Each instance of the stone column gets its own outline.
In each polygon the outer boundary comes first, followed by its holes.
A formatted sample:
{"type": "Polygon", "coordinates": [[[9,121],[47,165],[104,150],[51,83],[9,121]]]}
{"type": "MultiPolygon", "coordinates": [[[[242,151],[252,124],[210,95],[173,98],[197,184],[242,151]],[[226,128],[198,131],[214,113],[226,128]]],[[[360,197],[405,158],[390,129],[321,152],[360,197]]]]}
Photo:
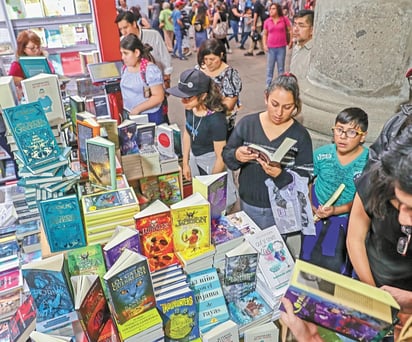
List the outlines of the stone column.
{"type": "Polygon", "coordinates": [[[409,100],[409,87],[405,75],[408,68],[412,66],[412,9],[411,0],[347,0],[343,1],[329,0],[317,0],[316,5],[314,31],[314,46],[311,53],[311,59],[307,79],[300,81],[303,104],[303,123],[314,135],[314,145],[318,145],[320,140],[324,143],[330,141],[331,128],[338,112],[347,107],[354,106],[364,109],[369,115],[369,133],[367,142],[373,142],[380,131],[384,122],[398,110],[399,105],[409,100]]]}

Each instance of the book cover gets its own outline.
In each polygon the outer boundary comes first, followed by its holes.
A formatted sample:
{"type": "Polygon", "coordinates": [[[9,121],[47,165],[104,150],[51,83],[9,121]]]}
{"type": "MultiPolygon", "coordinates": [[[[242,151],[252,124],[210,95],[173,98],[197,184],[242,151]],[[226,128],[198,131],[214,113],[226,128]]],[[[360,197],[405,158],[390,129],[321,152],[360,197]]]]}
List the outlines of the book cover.
{"type": "Polygon", "coordinates": [[[149,266],[146,258],[138,253],[125,249],[119,258],[111,268],[107,272],[104,277],[107,286],[112,307],[112,313],[115,317],[118,323],[123,324],[129,320],[143,313],[156,306],[155,298],[150,273],[149,266]]]}
{"type": "Polygon", "coordinates": [[[183,156],[182,140],[181,133],[180,129],[176,123],[168,125],[172,130],[173,128],[173,133],[174,139],[173,137],[174,148],[175,154],[180,158],[184,157],[183,156]]]}
{"type": "Polygon", "coordinates": [[[288,152],[296,143],[297,141],[294,139],[287,137],[283,141],[279,147],[274,151],[268,149],[261,145],[253,144],[248,145],[248,149],[253,153],[259,154],[257,158],[269,164],[275,165],[281,162],[283,158],[288,152]]]}
{"type": "Polygon", "coordinates": [[[24,253],[30,253],[41,249],[41,245],[40,234],[38,233],[30,235],[29,235],[25,237],[24,238],[22,242],[22,249],[24,253]]]}
{"type": "Polygon", "coordinates": [[[41,0],[24,0],[24,5],[26,13],[26,18],[40,18],[44,17],[43,10],[41,2],[41,0]]]}
{"type": "Polygon", "coordinates": [[[226,209],[227,201],[227,172],[225,171],[220,173],[209,175],[200,176],[196,176],[192,179],[192,183],[193,193],[198,192],[210,202],[211,219],[217,218],[223,215],[226,209]]]}
{"type": "Polygon", "coordinates": [[[104,325],[100,334],[97,340],[97,342],[121,342],[120,339],[119,334],[117,330],[116,325],[113,319],[114,318],[109,317],[109,318],[104,325]]]}
{"type": "Polygon", "coordinates": [[[255,234],[246,236],[246,239],[250,244],[259,254],[258,266],[262,273],[266,281],[266,283],[270,289],[274,290],[283,288],[289,281],[293,271],[294,261],[282,237],[275,226],[272,226],[255,234]]]}
{"type": "Polygon", "coordinates": [[[90,118],[85,120],[76,120],[77,134],[77,140],[79,153],[79,157],[80,163],[86,166],[87,164],[87,154],[86,143],[87,139],[90,139],[100,135],[100,126],[96,120],[90,118]]]}
{"type": "Polygon", "coordinates": [[[203,333],[209,330],[215,326],[229,320],[229,314],[217,272],[215,268],[211,268],[209,269],[189,274],[188,277],[190,286],[194,292],[197,310],[199,314],[199,323],[200,331],[203,333]]]}
{"type": "Polygon", "coordinates": [[[95,110],[95,114],[97,119],[104,119],[111,118],[111,113],[110,109],[109,102],[107,95],[99,95],[93,97],[94,106],[95,110]]]}
{"type": "Polygon", "coordinates": [[[14,235],[10,235],[5,237],[0,238],[0,265],[5,262],[8,261],[15,259],[18,259],[19,255],[20,249],[18,242],[15,236],[14,235]]]}
{"type": "Polygon", "coordinates": [[[0,272],[0,295],[2,296],[10,292],[14,292],[17,289],[21,288],[23,285],[22,278],[22,274],[17,264],[14,268],[10,269],[0,272]]]}
{"type": "Polygon", "coordinates": [[[113,264],[117,261],[124,249],[129,249],[137,253],[141,254],[141,250],[139,233],[134,229],[127,227],[121,226],[117,226],[115,231],[110,239],[107,243],[103,248],[104,258],[106,262],[107,269],[110,269],[113,264]]]}
{"type": "Polygon", "coordinates": [[[51,126],[54,126],[66,122],[66,116],[63,105],[58,77],[57,75],[45,74],[42,73],[21,81],[22,86],[25,99],[29,102],[33,102],[38,101],[41,105],[51,126]]]}
{"type": "Polygon", "coordinates": [[[259,226],[243,211],[239,211],[234,213],[226,215],[226,216],[230,221],[244,236],[248,235],[252,235],[261,230],[259,226]]]}
{"type": "Polygon", "coordinates": [[[53,54],[49,54],[48,58],[52,65],[55,71],[55,74],[59,75],[63,75],[63,70],[62,66],[61,57],[59,53],[55,53],[53,54]]]}
{"type": "Polygon", "coordinates": [[[137,137],[137,141],[139,149],[144,149],[148,147],[156,145],[155,144],[155,136],[156,124],[151,122],[144,124],[137,124],[136,131],[137,137]]]}
{"type": "Polygon", "coordinates": [[[12,76],[4,76],[0,77],[0,104],[3,109],[16,106],[18,102],[15,84],[12,76]]]}
{"type": "Polygon", "coordinates": [[[28,167],[35,169],[48,162],[53,162],[57,160],[61,154],[61,151],[54,136],[47,118],[41,105],[39,102],[34,102],[9,108],[3,109],[3,115],[9,131],[13,136],[19,149],[19,154],[24,164],[28,167]]]}
{"type": "Polygon", "coordinates": [[[139,232],[142,250],[142,254],[147,257],[152,272],[169,266],[178,263],[178,261],[174,253],[174,249],[172,229],[172,221],[169,207],[159,200],[157,200],[140,212],[134,215],[134,217],[136,228],[139,232]]]}
{"type": "Polygon", "coordinates": [[[140,191],[147,201],[144,201],[149,204],[160,198],[160,186],[158,180],[158,176],[150,176],[148,177],[143,177],[139,179],[140,191]]]}
{"type": "Polygon", "coordinates": [[[6,9],[9,19],[22,19],[26,17],[26,14],[24,4],[21,0],[7,0],[5,1],[6,7],[6,9]]]}
{"type": "Polygon", "coordinates": [[[45,29],[45,35],[48,49],[49,48],[59,48],[63,47],[63,44],[61,38],[60,30],[57,28],[53,29],[45,29]]]}
{"type": "MultiPolygon", "coordinates": [[[[62,52],[60,55],[62,64],[63,72],[65,76],[77,76],[82,74],[81,64],[80,59],[79,53],[76,51],[70,51],[66,52],[62,52]]],[[[68,40],[67,32],[64,36],[60,25],[60,29],[62,36],[63,44],[71,45],[75,45],[74,35],[71,37],[74,41],[68,40]]],[[[71,26],[65,29],[74,30],[71,26]]],[[[49,1],[55,1],[51,0],[49,1]]]]}
{"type": "MultiPolygon", "coordinates": [[[[47,58],[44,56],[19,56],[19,62],[23,71],[24,75],[28,78],[35,76],[41,73],[48,74],[52,74],[47,58]]],[[[43,41],[46,46],[46,40],[44,30],[44,28],[33,29],[34,28],[31,30],[36,31],[43,41]]]]}
{"type": "Polygon", "coordinates": [[[77,25],[75,26],[74,27],[74,31],[75,43],[76,45],[80,45],[89,44],[89,39],[87,30],[85,26],[81,25],[77,25]]]}
{"type": "Polygon", "coordinates": [[[174,138],[173,129],[171,128],[167,125],[158,125],[155,130],[156,136],[156,145],[158,150],[160,154],[173,158],[175,156],[174,145],[174,138]]]}
{"type": "Polygon", "coordinates": [[[110,313],[103,289],[101,281],[98,275],[82,275],[71,277],[71,279],[73,286],[75,309],[82,327],[89,341],[97,341],[102,330],[106,322],[110,317],[110,313]]]}
{"type": "Polygon", "coordinates": [[[44,13],[46,17],[59,16],[71,15],[75,15],[75,13],[74,4],[72,0],[58,0],[60,1],[52,0],[42,0],[44,13]]]}
{"type": "Polygon", "coordinates": [[[23,276],[34,300],[37,310],[37,330],[41,331],[49,330],[53,327],[62,326],[76,319],[72,297],[72,291],[70,283],[68,279],[67,266],[64,259],[64,254],[61,253],[42,260],[29,263],[22,266],[23,276]]]}
{"type": "Polygon", "coordinates": [[[195,339],[200,337],[198,319],[198,315],[195,303],[194,292],[189,288],[187,287],[157,298],[157,308],[159,309],[163,322],[163,326],[165,334],[165,341],[173,342],[176,341],[192,341],[195,339]]]}
{"type": "Polygon", "coordinates": [[[102,128],[104,128],[106,132],[107,136],[106,136],[108,140],[112,141],[115,145],[116,151],[119,147],[119,141],[118,128],[117,121],[114,119],[104,119],[98,118],[98,122],[102,130],[102,128]]]}
{"type": "Polygon", "coordinates": [[[103,277],[106,272],[106,269],[101,244],[95,244],[79,248],[73,249],[68,251],[67,254],[68,271],[70,276],[82,275],[89,274],[95,274],[103,277]]]}
{"type": "Polygon", "coordinates": [[[180,177],[179,172],[174,172],[176,173],[172,173],[158,176],[158,180],[160,195],[160,200],[164,203],[169,206],[178,202],[182,200],[182,195],[180,183],[180,177]]]}
{"type": "Polygon", "coordinates": [[[116,176],[116,165],[115,144],[108,140],[97,135],[96,137],[86,140],[86,152],[89,181],[95,186],[107,189],[116,189],[117,185],[116,176]]]}
{"type": "Polygon", "coordinates": [[[228,217],[224,216],[217,217],[219,218],[212,219],[211,232],[211,239],[212,243],[216,246],[221,245],[230,241],[237,240],[243,240],[243,234],[232,222],[228,217]]]}
{"type": "Polygon", "coordinates": [[[78,199],[76,195],[68,195],[63,197],[42,201],[39,202],[39,208],[43,225],[50,248],[51,252],[55,252],[68,250],[85,246],[86,242],[78,199]]]}
{"type": "MultiPolygon", "coordinates": [[[[320,267],[300,260],[296,260],[294,271],[291,278],[289,287],[285,295],[292,303],[296,316],[348,337],[356,340],[371,341],[380,333],[389,329],[393,322],[393,314],[399,309],[399,305],[389,293],[380,289],[320,267]]],[[[280,310],[285,311],[282,304],[280,310]]]]}
{"type": "Polygon", "coordinates": [[[87,14],[91,13],[90,1],[88,0],[74,0],[75,9],[77,14],[87,14]]]}
{"type": "Polygon", "coordinates": [[[258,258],[259,254],[246,240],[238,246],[225,254],[225,272],[224,279],[225,285],[229,285],[238,284],[246,285],[248,283],[256,283],[256,274],[258,262],[258,258]]]}
{"type": "Polygon", "coordinates": [[[27,341],[31,332],[35,330],[36,326],[36,308],[33,297],[30,294],[21,304],[14,315],[11,318],[9,322],[9,329],[11,341],[16,342],[22,342],[27,341]]]}
{"type": "Polygon", "coordinates": [[[211,229],[210,216],[210,206],[208,201],[203,196],[198,193],[195,193],[190,196],[175,204],[171,205],[173,237],[175,251],[181,252],[183,256],[190,257],[196,256],[199,251],[210,246],[211,242],[210,233],[211,229]]]}
{"type": "Polygon", "coordinates": [[[20,288],[19,288],[0,297],[0,321],[4,321],[5,320],[16,312],[18,308],[21,304],[22,296],[22,292],[20,288]]]}
{"type": "Polygon", "coordinates": [[[273,322],[268,322],[270,323],[260,324],[259,326],[247,329],[244,332],[244,342],[267,342],[278,341],[279,337],[279,330],[273,322]]]}
{"type": "MultiPolygon", "coordinates": [[[[239,338],[238,325],[230,319],[213,328],[207,332],[201,334],[202,340],[204,342],[239,342],[239,338]]],[[[275,342],[278,341],[274,339],[270,342],[275,342]]]]}
{"type": "Polygon", "coordinates": [[[120,149],[121,155],[126,155],[139,153],[138,143],[137,138],[137,130],[136,132],[137,124],[130,120],[124,120],[118,127],[118,133],[120,149]]]}

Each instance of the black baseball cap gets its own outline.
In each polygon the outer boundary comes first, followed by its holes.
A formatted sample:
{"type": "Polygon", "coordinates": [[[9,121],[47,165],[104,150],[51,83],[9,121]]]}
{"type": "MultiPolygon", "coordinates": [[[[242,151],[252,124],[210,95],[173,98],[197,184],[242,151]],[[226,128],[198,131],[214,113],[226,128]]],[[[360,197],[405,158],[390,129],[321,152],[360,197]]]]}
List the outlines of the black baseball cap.
{"type": "Polygon", "coordinates": [[[209,89],[211,78],[201,71],[197,69],[190,69],[184,71],[180,76],[179,82],[177,86],[166,89],[166,92],[177,97],[182,98],[187,98],[209,92],[209,89]]]}

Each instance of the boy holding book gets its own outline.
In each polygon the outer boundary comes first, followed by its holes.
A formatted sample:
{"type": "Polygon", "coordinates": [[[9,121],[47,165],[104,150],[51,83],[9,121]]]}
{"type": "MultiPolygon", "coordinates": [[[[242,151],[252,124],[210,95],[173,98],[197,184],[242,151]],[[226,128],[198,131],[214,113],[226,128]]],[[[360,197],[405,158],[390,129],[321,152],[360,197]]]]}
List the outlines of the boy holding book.
{"type": "Polygon", "coordinates": [[[316,235],[304,235],[300,258],[304,260],[339,273],[350,275],[352,271],[348,261],[345,244],[347,231],[348,217],[356,190],[354,180],[361,174],[368,159],[368,149],[363,146],[366,137],[368,126],[368,116],[361,108],[346,108],[336,116],[334,128],[332,127],[334,143],[322,146],[314,151],[314,176],[316,177],[311,189],[311,199],[312,209],[315,216],[316,235]],[[345,185],[344,189],[333,205],[327,205],[328,201],[341,184],[345,185]]]}

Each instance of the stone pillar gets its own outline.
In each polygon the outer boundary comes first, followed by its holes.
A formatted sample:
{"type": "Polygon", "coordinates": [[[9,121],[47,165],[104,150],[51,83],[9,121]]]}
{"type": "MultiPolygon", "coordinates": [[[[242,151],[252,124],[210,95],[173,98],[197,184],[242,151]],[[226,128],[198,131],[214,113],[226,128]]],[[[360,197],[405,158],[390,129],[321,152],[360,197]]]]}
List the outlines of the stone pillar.
{"type": "Polygon", "coordinates": [[[366,142],[373,142],[380,131],[384,122],[398,110],[399,105],[409,101],[409,87],[405,75],[408,68],[412,66],[412,11],[411,0],[347,0],[343,1],[319,0],[316,3],[314,31],[314,46],[311,53],[311,59],[307,79],[300,81],[303,104],[303,123],[313,133],[315,146],[319,144],[318,138],[324,143],[330,141],[331,131],[336,115],[344,108],[354,106],[364,109],[369,114],[369,134],[366,142]]]}

